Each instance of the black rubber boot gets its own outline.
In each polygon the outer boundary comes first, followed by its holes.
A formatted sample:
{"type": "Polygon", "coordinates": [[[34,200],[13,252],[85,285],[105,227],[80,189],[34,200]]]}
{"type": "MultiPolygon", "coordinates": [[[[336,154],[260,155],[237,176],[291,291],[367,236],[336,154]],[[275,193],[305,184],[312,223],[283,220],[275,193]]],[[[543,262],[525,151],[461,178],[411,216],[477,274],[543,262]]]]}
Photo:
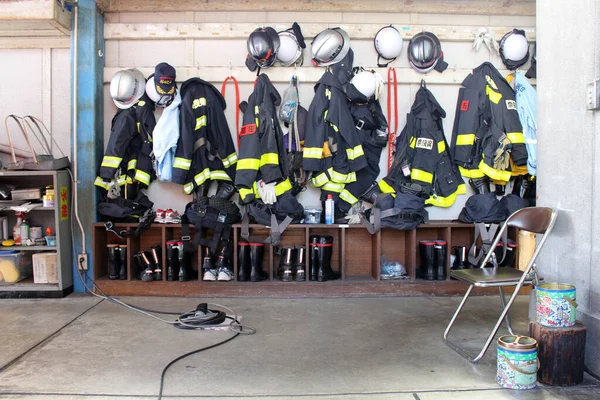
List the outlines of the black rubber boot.
{"type": "Polygon", "coordinates": [[[178,280],[181,282],[187,281],[189,279],[187,262],[188,258],[185,255],[183,243],[182,241],[178,241],[177,243],[179,268],[178,275],[178,280]]]}
{"type": "Polygon", "coordinates": [[[263,270],[264,244],[262,243],[250,243],[250,266],[251,264],[250,278],[251,282],[256,282],[265,280],[269,278],[269,274],[263,270]]]}
{"type": "Polygon", "coordinates": [[[136,274],[137,279],[142,279],[142,275],[145,270],[146,266],[144,261],[142,257],[142,253],[143,252],[139,251],[134,254],[134,258],[137,269],[137,273],[136,274]]]}
{"type": "Polygon", "coordinates": [[[144,251],[142,251],[141,254],[142,261],[144,266],[144,269],[141,276],[141,280],[145,282],[150,282],[154,280],[154,267],[152,261],[151,255],[144,251]]]}
{"type": "Polygon", "coordinates": [[[246,242],[239,242],[238,245],[238,281],[246,281],[250,280],[250,272],[251,268],[250,257],[250,244],[246,242]]]}
{"type": "Polygon", "coordinates": [[[319,254],[318,281],[321,282],[338,279],[340,278],[340,273],[332,269],[331,264],[331,260],[333,252],[333,236],[321,236],[319,239],[319,254]]]}
{"type": "Polygon", "coordinates": [[[437,240],[434,247],[435,261],[435,271],[437,280],[441,281],[446,279],[446,264],[447,246],[447,242],[442,240],[437,240]]]}
{"type": "Polygon", "coordinates": [[[472,188],[476,194],[481,194],[490,193],[490,182],[488,177],[484,177],[480,178],[473,178],[469,180],[469,183],[472,188]]]}
{"type": "Polygon", "coordinates": [[[174,281],[178,279],[178,252],[177,243],[173,241],[167,243],[167,281],[174,281]]]}
{"type": "Polygon", "coordinates": [[[301,282],[306,280],[305,260],[306,256],[306,250],[304,246],[296,246],[295,251],[295,261],[293,270],[294,280],[298,282],[301,282]]]}
{"type": "Polygon", "coordinates": [[[120,262],[120,258],[119,245],[117,244],[107,244],[108,252],[108,274],[110,280],[117,280],[119,277],[120,262]]]}
{"type": "Polygon", "coordinates": [[[278,270],[278,277],[281,281],[288,282],[293,281],[293,274],[292,270],[293,264],[293,247],[282,247],[280,250],[280,264],[278,270]]]}
{"type": "Polygon", "coordinates": [[[464,246],[454,246],[453,251],[455,256],[454,261],[451,268],[453,270],[458,270],[467,269],[469,268],[466,263],[466,247],[464,246]]]}
{"type": "Polygon", "coordinates": [[[504,260],[502,260],[503,251],[503,247],[499,246],[496,249],[496,256],[498,263],[500,267],[510,267],[514,268],[516,254],[517,248],[517,243],[510,239],[508,239],[504,260]]]}
{"type": "Polygon", "coordinates": [[[119,268],[119,279],[122,280],[127,280],[127,246],[125,245],[120,245],[119,248],[119,261],[120,259],[119,268]]]}
{"type": "Polygon", "coordinates": [[[423,279],[430,280],[435,280],[436,278],[435,267],[434,263],[435,259],[435,253],[434,249],[435,245],[435,241],[431,240],[423,240],[419,242],[421,269],[421,275],[423,279]]]}
{"type": "Polygon", "coordinates": [[[310,264],[309,268],[310,270],[309,276],[309,280],[314,281],[318,280],[319,258],[320,249],[318,245],[320,237],[315,235],[309,237],[310,249],[310,264]]]}
{"type": "Polygon", "coordinates": [[[162,250],[161,246],[155,246],[151,248],[151,251],[152,257],[154,264],[154,277],[153,277],[155,281],[162,281],[163,277],[162,276],[162,250]]]}

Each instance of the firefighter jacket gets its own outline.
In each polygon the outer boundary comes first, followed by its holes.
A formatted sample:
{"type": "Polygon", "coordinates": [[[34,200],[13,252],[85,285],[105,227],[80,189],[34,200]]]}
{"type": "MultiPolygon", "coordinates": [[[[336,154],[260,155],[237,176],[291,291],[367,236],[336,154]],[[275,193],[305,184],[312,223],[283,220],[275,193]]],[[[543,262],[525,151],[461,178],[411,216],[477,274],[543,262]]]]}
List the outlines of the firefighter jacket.
{"type": "Polygon", "coordinates": [[[180,134],[173,164],[173,183],[184,184],[184,193],[191,194],[195,188],[210,180],[233,181],[235,177],[235,169],[237,161],[237,157],[229,128],[224,113],[227,104],[220,92],[211,84],[198,78],[192,78],[183,83],[180,90],[182,99],[180,107],[180,134]]]}
{"type": "Polygon", "coordinates": [[[315,95],[309,108],[306,124],[306,133],[303,156],[303,169],[308,172],[313,171],[312,186],[321,188],[321,200],[325,200],[330,193],[337,205],[339,198],[349,203],[354,201],[344,189],[344,185],[357,181],[357,172],[367,166],[367,160],[348,103],[346,95],[340,82],[331,72],[326,72],[315,86],[315,95]]]}
{"type": "Polygon", "coordinates": [[[444,207],[448,207],[454,204],[457,195],[466,193],[466,187],[455,164],[450,156],[448,146],[444,135],[442,118],[446,116],[445,110],[441,107],[433,95],[426,87],[422,86],[418,91],[410,112],[407,116],[407,123],[397,140],[396,153],[392,167],[387,177],[380,182],[379,187],[385,193],[392,193],[398,191],[403,184],[415,183],[420,185],[427,198],[424,204],[444,207]]]}
{"type": "Polygon", "coordinates": [[[452,155],[463,176],[473,178],[479,178],[486,175],[499,184],[505,184],[511,177],[527,173],[527,152],[518,113],[513,90],[504,78],[491,63],[485,62],[471,72],[463,82],[459,93],[452,139],[452,155]]]}
{"type": "Polygon", "coordinates": [[[257,182],[261,179],[266,183],[276,183],[275,190],[278,197],[291,190],[292,186],[288,178],[289,174],[285,149],[283,141],[283,134],[277,116],[276,108],[281,102],[281,97],[266,74],[260,74],[256,80],[253,93],[249,96],[243,115],[243,124],[240,134],[240,151],[235,180],[235,185],[239,192],[242,204],[246,204],[258,198],[257,182]]]}
{"type": "Polygon", "coordinates": [[[127,109],[119,109],[112,120],[110,137],[94,185],[109,191],[111,180],[116,179],[119,186],[136,181],[145,186],[149,186],[154,177],[152,154],[152,136],[156,121],[154,115],[154,103],[144,94],[136,104],[127,109]]]}

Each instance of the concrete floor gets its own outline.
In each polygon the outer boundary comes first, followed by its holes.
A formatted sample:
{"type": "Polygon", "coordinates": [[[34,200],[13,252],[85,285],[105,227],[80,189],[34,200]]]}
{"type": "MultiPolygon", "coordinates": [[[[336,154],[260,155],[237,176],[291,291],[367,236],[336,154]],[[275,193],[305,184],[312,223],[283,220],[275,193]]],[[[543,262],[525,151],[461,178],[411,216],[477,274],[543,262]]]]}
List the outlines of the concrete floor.
{"type": "MultiPolygon", "coordinates": [[[[527,391],[513,391],[500,388],[495,381],[496,365],[495,346],[491,347],[483,360],[477,365],[470,364],[444,345],[441,339],[442,333],[459,300],[455,298],[431,298],[327,299],[303,300],[259,299],[220,299],[219,303],[235,309],[245,323],[257,328],[258,334],[239,337],[223,346],[189,357],[175,365],[166,374],[164,398],[241,399],[288,399],[292,397],[328,399],[424,400],[439,399],[491,400],[504,399],[560,399],[583,400],[600,398],[600,383],[587,375],[583,385],[570,388],[543,387],[527,391]]],[[[170,360],[184,353],[226,339],[232,333],[220,331],[204,332],[179,330],[109,302],[81,296],[72,296],[61,300],[0,300],[0,399],[156,399],[161,371],[170,360]]],[[[453,337],[464,337],[463,344],[474,349],[478,343],[472,338],[484,338],[487,327],[493,324],[494,313],[500,311],[497,297],[479,297],[469,301],[466,309],[471,314],[460,320],[453,337]]],[[[181,312],[192,309],[203,299],[179,298],[137,298],[123,299],[142,307],[181,312]]],[[[513,322],[517,331],[525,333],[528,297],[519,298],[513,310],[513,322]]]]}

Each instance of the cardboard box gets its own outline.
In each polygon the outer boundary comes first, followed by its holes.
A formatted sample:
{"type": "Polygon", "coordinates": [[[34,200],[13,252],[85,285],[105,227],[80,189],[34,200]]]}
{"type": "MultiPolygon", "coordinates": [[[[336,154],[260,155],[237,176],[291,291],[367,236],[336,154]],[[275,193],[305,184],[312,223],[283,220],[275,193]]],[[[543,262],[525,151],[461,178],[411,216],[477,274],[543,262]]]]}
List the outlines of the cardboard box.
{"type": "Polygon", "coordinates": [[[58,283],[58,277],[57,252],[49,252],[47,253],[37,253],[33,255],[33,271],[34,283],[58,283]]]}

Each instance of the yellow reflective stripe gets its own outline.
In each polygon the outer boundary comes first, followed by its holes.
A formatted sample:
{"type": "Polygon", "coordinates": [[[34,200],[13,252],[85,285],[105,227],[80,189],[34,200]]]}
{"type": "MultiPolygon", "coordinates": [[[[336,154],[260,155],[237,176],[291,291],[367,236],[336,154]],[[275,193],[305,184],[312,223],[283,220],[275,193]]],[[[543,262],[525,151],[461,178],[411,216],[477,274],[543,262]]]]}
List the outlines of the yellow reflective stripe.
{"type": "Polygon", "coordinates": [[[286,180],[275,185],[275,190],[276,196],[279,196],[292,189],[292,185],[288,178],[286,180]]]}
{"type": "Polygon", "coordinates": [[[483,172],[478,169],[467,169],[460,166],[458,167],[459,171],[461,175],[461,176],[469,178],[481,178],[485,176],[483,172]]]}
{"type": "Polygon", "coordinates": [[[330,90],[326,88],[325,90],[325,94],[328,99],[331,99],[331,92],[330,90]]]}
{"type": "Polygon", "coordinates": [[[517,176],[526,175],[528,172],[527,166],[526,165],[522,166],[518,166],[513,163],[511,159],[511,175],[513,176],[517,176]]]}
{"type": "Polygon", "coordinates": [[[410,143],[410,148],[413,148],[414,150],[416,142],[416,138],[413,136],[412,138],[411,136],[410,143]]]}
{"type": "Polygon", "coordinates": [[[195,174],[194,180],[196,184],[198,186],[204,183],[210,176],[210,170],[207,168],[204,169],[204,170],[196,175],[195,174]]]}
{"type": "Polygon", "coordinates": [[[242,200],[245,200],[247,196],[248,196],[254,193],[254,190],[252,189],[241,188],[240,190],[239,188],[239,193],[242,200]]]}
{"type": "Polygon", "coordinates": [[[460,187],[458,188],[456,192],[453,193],[446,197],[442,197],[440,196],[434,195],[428,198],[425,202],[426,205],[431,205],[441,207],[448,207],[452,206],[455,202],[456,198],[459,193],[460,187]]]}
{"type": "Polygon", "coordinates": [[[335,183],[331,182],[327,182],[320,188],[323,190],[330,191],[334,192],[341,193],[344,188],[344,185],[342,184],[335,183]]]}
{"type": "Polygon", "coordinates": [[[335,132],[339,132],[339,130],[337,126],[333,124],[330,123],[330,125],[334,130],[335,132]]]}
{"type": "Polygon", "coordinates": [[[223,158],[222,162],[225,168],[227,168],[236,163],[238,160],[236,153],[232,153],[224,159],[223,158]]]}
{"type": "Polygon", "coordinates": [[[378,184],[379,189],[384,193],[395,193],[395,189],[384,180],[381,180],[378,184]]]}
{"type": "Polygon", "coordinates": [[[509,181],[511,176],[511,172],[509,171],[497,170],[493,168],[488,165],[482,160],[479,165],[479,169],[486,175],[493,179],[504,182],[505,183],[509,181]]]}
{"type": "Polygon", "coordinates": [[[332,169],[334,168],[329,168],[328,171],[332,181],[339,183],[346,183],[355,182],[356,180],[356,173],[354,172],[347,174],[340,173],[334,170],[332,169]]]}
{"type": "Polygon", "coordinates": [[[489,85],[486,85],[486,94],[490,100],[491,101],[496,104],[498,104],[500,101],[502,97],[502,94],[494,91],[489,85]]]}
{"type": "Polygon", "coordinates": [[[129,161],[128,164],[127,168],[128,170],[135,169],[137,164],[137,159],[133,159],[129,161]]]}
{"type": "Polygon", "coordinates": [[[260,111],[260,109],[258,105],[256,105],[255,108],[255,122],[257,129],[259,126],[259,120],[258,116],[260,111]]]}
{"type": "Polygon", "coordinates": [[[456,145],[473,145],[475,141],[475,134],[458,134],[456,138],[456,145]]]}
{"type": "Polygon", "coordinates": [[[341,199],[352,205],[356,204],[358,201],[358,199],[345,189],[343,189],[339,196],[340,198],[341,199]]]}
{"type": "Polygon", "coordinates": [[[185,193],[187,194],[191,194],[191,191],[192,193],[194,186],[192,182],[185,184],[183,187],[185,193]]]}
{"type": "Polygon", "coordinates": [[[364,153],[363,149],[361,145],[357,145],[352,149],[346,149],[347,156],[349,160],[354,160],[359,157],[364,155],[364,153]]]}
{"type": "Polygon", "coordinates": [[[458,186],[456,194],[465,194],[467,193],[466,189],[466,185],[463,183],[458,186]]]}
{"type": "Polygon", "coordinates": [[[325,110],[324,115],[324,120],[326,120],[327,119],[328,111],[329,110],[325,110]]]}
{"type": "Polygon", "coordinates": [[[187,159],[178,157],[175,157],[173,165],[174,168],[177,168],[185,170],[189,170],[191,166],[191,159],[187,159]]]}
{"type": "Polygon", "coordinates": [[[140,128],[141,123],[139,122],[136,123],[138,133],[142,132],[141,131],[140,128]]]}
{"type": "Polygon", "coordinates": [[[231,179],[227,173],[225,171],[221,170],[210,171],[210,178],[213,180],[222,180],[231,181],[231,179]]]}
{"type": "Polygon", "coordinates": [[[326,173],[323,172],[317,176],[312,178],[312,186],[315,187],[320,187],[330,180],[329,179],[326,173]]]}
{"type": "Polygon", "coordinates": [[[508,132],[510,133],[506,133],[507,138],[511,141],[510,142],[514,144],[521,143],[525,144],[525,138],[522,132],[508,132]]]}
{"type": "Polygon", "coordinates": [[[105,182],[102,178],[98,177],[97,177],[94,182],[94,186],[98,186],[106,190],[109,190],[110,188],[110,182],[105,182]]]}
{"type": "Polygon", "coordinates": [[[136,170],[136,172],[134,178],[134,179],[147,185],[151,184],[150,183],[150,178],[151,178],[150,174],[140,170],[136,170]]]}
{"type": "Polygon", "coordinates": [[[196,109],[200,107],[201,106],[205,106],[207,105],[207,101],[206,98],[202,97],[201,98],[195,99],[194,98],[192,105],[192,109],[196,109]]]}
{"type": "Polygon", "coordinates": [[[122,160],[123,159],[119,157],[109,156],[104,156],[100,167],[118,168],[122,160]]]}
{"type": "Polygon", "coordinates": [[[196,123],[195,130],[198,130],[203,127],[207,125],[207,117],[208,116],[205,115],[201,116],[196,119],[196,123]]]}
{"type": "Polygon", "coordinates": [[[120,175],[117,180],[117,184],[120,186],[122,186],[127,183],[129,184],[133,183],[132,179],[126,175],[120,175]]]}
{"type": "Polygon", "coordinates": [[[412,169],[411,174],[411,178],[412,180],[416,180],[424,182],[431,184],[433,181],[433,174],[430,173],[426,171],[418,169],[412,169]]]}
{"type": "Polygon", "coordinates": [[[315,148],[305,147],[303,151],[303,158],[307,158],[320,159],[322,158],[323,148],[315,148]]]}
{"type": "Polygon", "coordinates": [[[266,165],[269,164],[273,164],[278,165],[279,163],[279,158],[277,153],[266,153],[261,155],[260,162],[260,166],[266,165]]]}
{"type": "Polygon", "coordinates": [[[258,170],[260,166],[260,159],[248,158],[244,159],[238,160],[237,165],[237,170],[247,169],[248,170],[258,170]]]}
{"type": "Polygon", "coordinates": [[[438,153],[439,154],[443,153],[446,150],[445,141],[441,141],[437,143],[438,153]]]}

